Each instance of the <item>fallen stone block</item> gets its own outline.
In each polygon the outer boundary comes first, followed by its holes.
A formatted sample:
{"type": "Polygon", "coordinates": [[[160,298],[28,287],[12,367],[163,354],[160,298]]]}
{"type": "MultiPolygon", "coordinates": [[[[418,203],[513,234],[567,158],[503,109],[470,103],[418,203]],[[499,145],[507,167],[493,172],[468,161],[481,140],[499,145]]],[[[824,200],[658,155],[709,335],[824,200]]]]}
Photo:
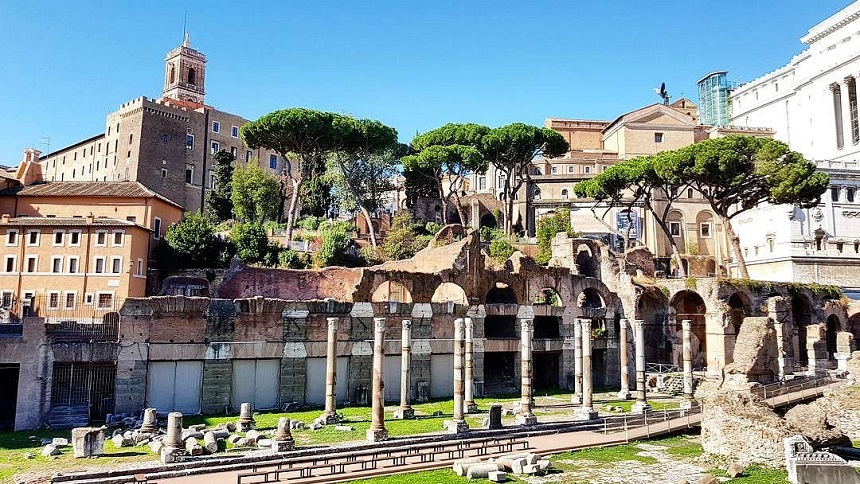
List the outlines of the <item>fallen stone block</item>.
{"type": "MultiPolygon", "coordinates": [[[[226,439],[229,437],[230,433],[225,429],[216,429],[211,431],[211,432],[215,437],[217,439],[226,439]]],[[[204,437],[205,439],[205,435],[204,433],[204,437]]]]}
{"type": "Polygon", "coordinates": [[[522,468],[523,474],[531,475],[535,475],[539,473],[540,471],[539,467],[535,464],[527,464],[522,468]]]}
{"type": "Polygon", "coordinates": [[[720,484],[720,481],[714,476],[710,474],[706,474],[702,476],[697,480],[697,484],[720,484]]]}
{"type": "Polygon", "coordinates": [[[511,464],[510,466],[511,472],[515,475],[522,475],[524,472],[524,466],[529,465],[526,458],[517,458],[511,460],[511,464]]]}
{"type": "Polygon", "coordinates": [[[193,425],[189,425],[189,429],[193,431],[196,431],[201,432],[206,428],[206,424],[195,424],[193,425]]]}
{"type": "Polygon", "coordinates": [[[262,438],[256,441],[256,443],[258,448],[265,449],[271,449],[273,444],[273,440],[271,439],[266,438],[262,438]]]}
{"type": "Polygon", "coordinates": [[[731,478],[735,478],[739,477],[743,475],[745,469],[741,466],[735,463],[733,463],[728,467],[726,471],[726,475],[731,478]]]}
{"type": "Polygon", "coordinates": [[[104,451],[104,430],[101,428],[83,427],[72,429],[72,444],[75,458],[81,458],[102,455],[104,451]]]}
{"type": "Polygon", "coordinates": [[[59,449],[55,445],[51,444],[47,444],[43,449],[41,452],[41,455],[46,457],[58,455],[61,453],[59,449]]]}
{"type": "Polygon", "coordinates": [[[236,445],[236,443],[244,438],[242,436],[235,434],[228,436],[227,441],[231,444],[236,445]]]}
{"type": "Polygon", "coordinates": [[[246,433],[245,437],[249,439],[253,439],[255,442],[262,438],[263,438],[263,434],[260,432],[256,430],[250,430],[246,433]]]}
{"type": "Polygon", "coordinates": [[[190,438],[185,441],[185,449],[188,454],[193,456],[202,455],[204,450],[197,440],[198,439],[190,438]]]}
{"type": "Polygon", "coordinates": [[[203,439],[204,443],[203,448],[205,452],[209,454],[215,454],[218,450],[218,446],[216,434],[212,431],[209,431],[204,434],[203,439]]]}
{"type": "Polygon", "coordinates": [[[487,477],[489,481],[496,482],[507,482],[507,476],[506,472],[500,471],[490,471],[487,477]]]}
{"type": "Polygon", "coordinates": [[[315,431],[320,429],[324,427],[325,426],[316,421],[315,421],[311,424],[310,429],[315,431]]]}
{"type": "Polygon", "coordinates": [[[538,461],[541,457],[536,454],[532,453],[528,453],[527,455],[526,453],[526,458],[527,464],[534,465],[536,465],[538,461]]]}
{"type": "Polygon", "coordinates": [[[230,432],[234,432],[236,429],[236,425],[232,422],[229,421],[225,423],[225,428],[230,432]]]}
{"type": "Polygon", "coordinates": [[[546,459],[539,459],[536,464],[539,467],[540,471],[545,472],[552,467],[552,464],[550,460],[546,459]]]}
{"type": "Polygon", "coordinates": [[[159,440],[156,440],[149,443],[149,447],[153,453],[158,454],[160,455],[161,451],[161,450],[164,446],[163,442],[159,440]]]}
{"type": "Polygon", "coordinates": [[[122,435],[115,435],[111,440],[115,447],[120,448],[125,447],[129,447],[133,446],[134,442],[133,440],[122,435]]]}
{"type": "Polygon", "coordinates": [[[459,476],[465,477],[468,466],[483,462],[478,458],[466,458],[456,460],[452,466],[453,471],[459,476]]]}
{"type": "Polygon", "coordinates": [[[340,431],[353,431],[353,427],[344,425],[338,425],[334,427],[335,430],[340,431]]]}
{"type": "Polygon", "coordinates": [[[184,441],[190,438],[198,439],[198,440],[203,438],[203,433],[195,430],[184,430],[181,437],[183,441],[184,441]]]}

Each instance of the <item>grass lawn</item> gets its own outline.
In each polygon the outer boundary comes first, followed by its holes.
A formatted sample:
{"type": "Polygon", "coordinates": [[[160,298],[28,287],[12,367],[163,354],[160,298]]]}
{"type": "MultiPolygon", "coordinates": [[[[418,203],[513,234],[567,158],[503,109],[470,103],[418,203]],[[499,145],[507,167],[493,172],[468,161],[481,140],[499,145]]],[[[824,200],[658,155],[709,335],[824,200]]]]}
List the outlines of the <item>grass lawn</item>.
{"type": "MultiPolygon", "coordinates": [[[[48,458],[41,456],[41,438],[70,437],[70,430],[51,430],[41,429],[15,432],[0,430],[0,483],[10,482],[13,475],[22,472],[74,471],[90,467],[114,467],[127,463],[156,460],[156,456],[145,447],[115,448],[111,442],[105,441],[105,456],[97,459],[73,459],[71,447],[63,449],[61,455],[48,458]],[[36,458],[28,459],[24,456],[29,453],[35,454],[36,458]]],[[[303,446],[365,441],[365,432],[370,426],[371,407],[344,407],[337,410],[345,416],[343,424],[352,427],[353,431],[337,431],[331,425],[317,431],[302,429],[292,431],[297,445],[303,446]]],[[[391,413],[397,406],[386,406],[386,427],[392,437],[396,437],[441,432],[444,420],[451,419],[453,412],[453,400],[448,399],[413,405],[418,418],[411,420],[391,420],[391,413]],[[441,415],[433,416],[440,411],[441,415]]],[[[545,391],[535,392],[536,407],[534,411],[539,420],[547,422],[569,418],[574,410],[572,406],[558,407],[552,405],[569,404],[571,391],[545,391]]],[[[258,428],[262,430],[275,428],[279,418],[284,416],[309,424],[322,414],[322,408],[285,413],[281,412],[262,412],[254,414],[258,428]]],[[[472,429],[480,428],[482,420],[487,414],[490,404],[500,403],[509,408],[515,402],[519,401],[519,395],[507,395],[493,398],[476,398],[480,413],[467,415],[466,421],[472,429]]],[[[620,406],[628,410],[633,401],[618,401],[614,391],[597,391],[593,394],[595,408],[603,412],[604,405],[620,406]]],[[[227,421],[236,421],[237,416],[189,416],[184,419],[184,426],[201,423],[212,426],[227,421]]],[[[678,407],[678,399],[670,397],[655,397],[650,401],[655,409],[678,407]]],[[[515,416],[503,416],[503,424],[513,426],[515,422],[515,416]]]]}

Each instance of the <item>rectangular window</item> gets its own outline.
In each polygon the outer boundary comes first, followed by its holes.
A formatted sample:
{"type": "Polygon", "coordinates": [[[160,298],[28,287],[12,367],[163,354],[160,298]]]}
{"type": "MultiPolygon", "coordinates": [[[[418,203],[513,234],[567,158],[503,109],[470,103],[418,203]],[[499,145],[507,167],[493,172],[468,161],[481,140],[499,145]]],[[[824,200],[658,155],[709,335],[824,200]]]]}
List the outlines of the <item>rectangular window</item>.
{"type": "Polygon", "coordinates": [[[162,222],[160,218],[156,217],[154,219],[154,238],[156,239],[160,239],[161,237],[161,230],[162,222]]]}
{"type": "Polygon", "coordinates": [[[681,226],[680,222],[669,222],[670,235],[671,233],[672,237],[680,237],[681,226]]]}
{"type": "Polygon", "coordinates": [[[37,272],[38,268],[38,256],[27,256],[26,263],[26,272],[31,273],[37,272]]]}
{"type": "Polygon", "coordinates": [[[55,310],[59,309],[60,299],[60,295],[59,291],[48,291],[48,310],[55,310]]]}
{"type": "Polygon", "coordinates": [[[27,246],[38,246],[40,237],[40,230],[29,230],[27,233],[28,238],[27,239],[27,246]]]}
{"type": "Polygon", "coordinates": [[[478,178],[478,189],[481,190],[486,190],[487,188],[487,181],[485,176],[483,176],[478,178]]]}
{"type": "Polygon", "coordinates": [[[215,189],[216,183],[216,178],[214,173],[210,173],[209,176],[209,188],[211,189],[215,189]]]}
{"type": "Polygon", "coordinates": [[[846,187],[846,198],[847,202],[854,202],[854,199],[855,191],[853,187],[846,187]]]}
{"type": "Polygon", "coordinates": [[[702,238],[710,238],[711,236],[711,224],[709,223],[701,223],[700,226],[700,234],[702,238]]]}
{"type": "Polygon", "coordinates": [[[14,294],[12,291],[7,291],[3,290],[0,294],[0,305],[2,305],[2,308],[7,309],[11,308],[14,294]]]}
{"type": "Polygon", "coordinates": [[[99,274],[101,274],[105,272],[105,258],[103,257],[96,257],[94,260],[94,273],[99,274]]]}
{"type": "Polygon", "coordinates": [[[186,134],[186,147],[189,151],[194,149],[194,136],[190,134],[186,134]]]}
{"type": "Polygon", "coordinates": [[[65,232],[61,230],[55,230],[53,233],[53,246],[62,246],[65,232]]]}
{"type": "Polygon", "coordinates": [[[112,245],[116,247],[122,247],[124,243],[124,231],[114,231],[112,235],[113,235],[113,238],[112,245]]]}
{"type": "Polygon", "coordinates": [[[662,143],[663,141],[663,133],[659,132],[655,132],[654,135],[654,142],[657,143],[662,143]]]}
{"type": "Polygon", "coordinates": [[[168,134],[164,133],[162,133],[162,141],[163,143],[167,143],[168,142],[169,138],[168,134]]]}
{"type": "Polygon", "coordinates": [[[585,174],[589,174],[591,173],[590,166],[585,166],[584,168],[584,172],[585,174]]]}
{"type": "Polygon", "coordinates": [[[239,128],[236,126],[232,126],[231,129],[231,136],[235,138],[238,138],[239,136],[239,128]]]}
{"type": "Polygon", "coordinates": [[[121,273],[121,270],[122,258],[116,257],[111,259],[111,271],[113,274],[117,274],[121,273]]]}
{"type": "Polygon", "coordinates": [[[113,293],[97,293],[97,309],[113,309],[113,293]]]}
{"type": "Polygon", "coordinates": [[[211,146],[211,151],[213,154],[218,152],[219,150],[220,152],[220,143],[216,141],[212,141],[211,146]]]}
{"type": "Polygon", "coordinates": [[[18,242],[18,230],[14,229],[8,229],[6,236],[6,246],[17,246],[18,242]]]}
{"type": "Polygon", "coordinates": [[[246,162],[251,160],[253,157],[253,151],[249,150],[246,151],[245,160],[246,162]]]}
{"type": "Polygon", "coordinates": [[[96,238],[95,245],[98,246],[106,246],[107,244],[107,232],[105,231],[97,231],[96,234],[96,238]]]}
{"type": "Polygon", "coordinates": [[[220,131],[220,122],[216,121],[213,121],[212,124],[212,132],[217,133],[221,132],[220,131]]]}
{"type": "Polygon", "coordinates": [[[143,259],[139,258],[138,260],[137,258],[136,275],[138,276],[142,276],[144,275],[143,270],[143,259]]]}
{"type": "Polygon", "coordinates": [[[551,174],[557,174],[558,171],[558,167],[556,166],[552,166],[551,169],[551,174]]]}
{"type": "Polygon", "coordinates": [[[230,154],[233,156],[234,160],[237,156],[237,149],[235,146],[231,146],[230,149],[230,154]]]}
{"type": "Polygon", "coordinates": [[[16,256],[7,255],[5,258],[4,267],[4,271],[8,273],[15,272],[16,270],[16,256]]]}
{"type": "Polygon", "coordinates": [[[79,258],[77,257],[68,257],[68,272],[72,274],[78,273],[79,262],[79,258]]]}
{"type": "Polygon", "coordinates": [[[167,169],[165,168],[161,168],[161,176],[162,178],[166,178],[167,176],[167,169]]]}
{"type": "Polygon", "coordinates": [[[75,292],[67,291],[69,292],[65,292],[65,299],[64,297],[65,303],[64,308],[67,309],[74,309],[76,304],[76,294],[75,292]]]}
{"type": "Polygon", "coordinates": [[[831,201],[835,202],[840,200],[839,199],[839,187],[833,185],[830,189],[831,201]]]}
{"type": "Polygon", "coordinates": [[[186,165],[185,176],[185,183],[188,184],[192,184],[193,180],[194,165],[186,165]]]}
{"type": "Polygon", "coordinates": [[[271,154],[269,160],[269,167],[272,169],[277,169],[277,164],[278,160],[277,159],[277,155],[271,154]]]}
{"type": "Polygon", "coordinates": [[[568,166],[568,173],[572,173],[576,172],[574,170],[574,166],[570,165],[572,166],[568,166]]]}
{"type": "Polygon", "coordinates": [[[69,246],[79,246],[80,244],[80,240],[81,232],[79,231],[73,231],[69,232],[69,246]]]}
{"type": "Polygon", "coordinates": [[[52,273],[61,273],[62,271],[63,260],[62,256],[55,256],[53,257],[52,258],[52,273]]]}
{"type": "Polygon", "coordinates": [[[91,293],[87,293],[85,294],[84,305],[93,305],[94,295],[91,293]]]}

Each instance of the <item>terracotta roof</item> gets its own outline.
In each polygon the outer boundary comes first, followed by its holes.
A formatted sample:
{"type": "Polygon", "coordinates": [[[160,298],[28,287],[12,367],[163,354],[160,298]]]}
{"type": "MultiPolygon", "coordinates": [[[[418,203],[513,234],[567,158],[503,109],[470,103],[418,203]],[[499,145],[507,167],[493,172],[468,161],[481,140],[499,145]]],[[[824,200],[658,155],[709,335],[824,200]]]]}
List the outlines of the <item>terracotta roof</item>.
{"type": "Polygon", "coordinates": [[[33,196],[68,196],[101,197],[142,198],[154,197],[181,208],[179,204],[151,190],[139,182],[133,181],[114,181],[86,182],[80,181],[58,182],[54,181],[34,184],[23,187],[15,187],[0,191],[0,195],[33,196]]]}
{"type": "MultiPolygon", "coordinates": [[[[1,225],[24,226],[85,226],[89,225],[96,226],[137,226],[137,224],[130,221],[111,218],[94,218],[91,223],[87,223],[87,219],[83,217],[16,217],[9,219],[8,223],[4,223],[1,225]]],[[[140,227],[146,230],[150,230],[144,227],[140,227]]]]}

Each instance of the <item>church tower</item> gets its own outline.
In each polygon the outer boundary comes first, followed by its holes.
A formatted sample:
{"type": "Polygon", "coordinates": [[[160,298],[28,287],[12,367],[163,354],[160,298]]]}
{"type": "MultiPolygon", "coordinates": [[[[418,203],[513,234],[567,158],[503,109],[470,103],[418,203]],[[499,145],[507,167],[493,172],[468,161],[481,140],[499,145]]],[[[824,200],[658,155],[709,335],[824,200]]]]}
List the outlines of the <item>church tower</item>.
{"type": "Polygon", "coordinates": [[[205,71],[206,59],[205,55],[190,46],[189,36],[186,32],[183,44],[168,53],[166,59],[165,79],[162,97],[183,101],[188,101],[202,105],[205,100],[205,71]]]}

